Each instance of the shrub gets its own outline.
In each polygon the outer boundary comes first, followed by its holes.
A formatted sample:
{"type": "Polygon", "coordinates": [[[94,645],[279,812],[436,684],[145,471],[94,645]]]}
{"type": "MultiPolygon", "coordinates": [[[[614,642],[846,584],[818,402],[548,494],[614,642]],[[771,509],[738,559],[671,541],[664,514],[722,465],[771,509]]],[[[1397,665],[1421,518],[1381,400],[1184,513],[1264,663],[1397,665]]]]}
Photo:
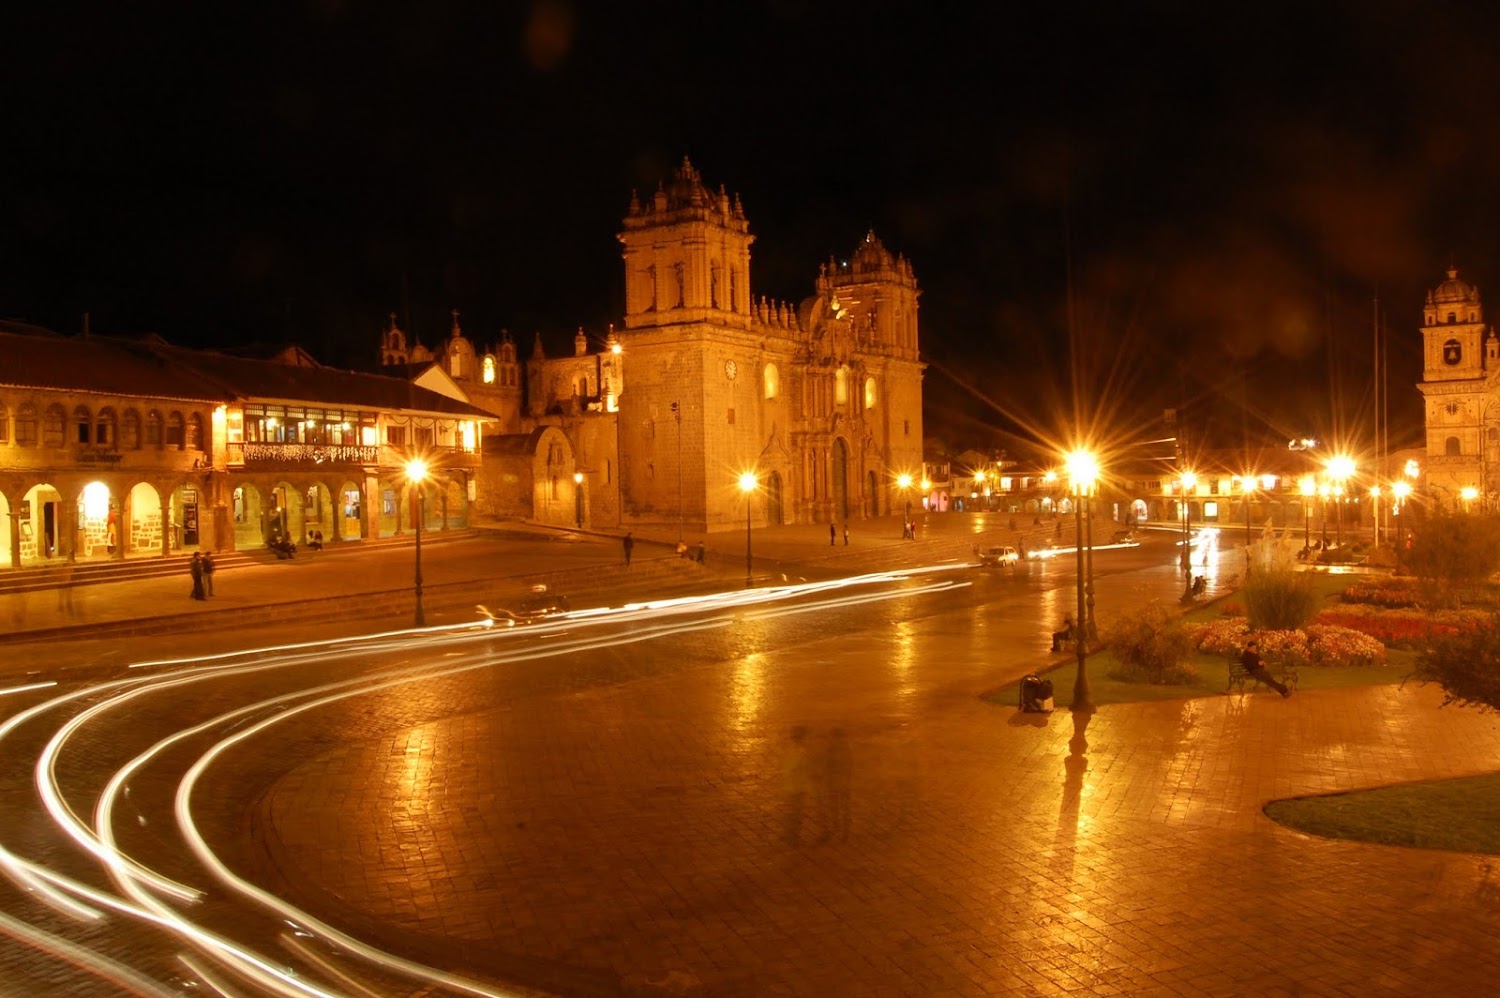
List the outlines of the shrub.
{"type": "Polygon", "coordinates": [[[1380,581],[1372,580],[1353,583],[1345,589],[1340,598],[1344,603],[1369,604],[1386,607],[1400,608],[1413,607],[1418,604],[1419,596],[1416,586],[1411,580],[1390,580],[1380,581]]]}
{"type": "Polygon", "coordinates": [[[1156,602],[1117,621],[1103,636],[1104,643],[1112,650],[1119,664],[1118,668],[1110,673],[1111,677],[1125,681],[1172,685],[1188,684],[1197,677],[1196,669],[1190,660],[1194,645],[1193,636],[1180,617],[1169,612],[1156,602]]]}
{"type": "Polygon", "coordinates": [[[1306,575],[1291,571],[1258,571],[1249,576],[1241,593],[1245,603],[1247,617],[1252,630],[1294,630],[1300,628],[1310,620],[1317,608],[1318,599],[1306,575]]]}
{"type": "Polygon", "coordinates": [[[1486,710],[1500,709],[1500,629],[1494,617],[1475,627],[1437,640],[1419,654],[1415,674],[1419,680],[1439,683],[1445,691],[1445,705],[1454,703],[1486,710]]]}
{"type": "MultiPolygon", "coordinates": [[[[1298,667],[1310,665],[1326,666],[1383,665],[1386,661],[1385,647],[1377,639],[1348,628],[1316,623],[1303,630],[1265,630],[1256,633],[1262,656],[1267,662],[1298,667]]],[[[1228,657],[1237,656],[1244,650],[1250,630],[1242,618],[1223,618],[1196,628],[1192,634],[1201,653],[1228,657]]]]}

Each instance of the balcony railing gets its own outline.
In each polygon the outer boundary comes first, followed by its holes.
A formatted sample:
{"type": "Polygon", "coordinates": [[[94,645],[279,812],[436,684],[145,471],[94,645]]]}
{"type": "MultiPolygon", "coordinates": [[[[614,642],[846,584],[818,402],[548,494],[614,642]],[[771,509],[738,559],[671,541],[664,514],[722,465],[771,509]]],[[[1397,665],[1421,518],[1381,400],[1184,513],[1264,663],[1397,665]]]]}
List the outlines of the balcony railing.
{"type": "Polygon", "coordinates": [[[379,446],[244,442],[229,444],[230,463],[323,464],[350,464],[371,465],[380,463],[381,450],[379,446]]]}
{"type": "MultiPolygon", "coordinates": [[[[229,442],[229,462],[231,466],[262,464],[299,465],[314,466],[331,464],[400,468],[410,455],[403,449],[387,445],[348,445],[248,442],[229,442]]],[[[477,468],[481,462],[480,454],[456,449],[438,448],[431,455],[442,467],[477,468]]]]}

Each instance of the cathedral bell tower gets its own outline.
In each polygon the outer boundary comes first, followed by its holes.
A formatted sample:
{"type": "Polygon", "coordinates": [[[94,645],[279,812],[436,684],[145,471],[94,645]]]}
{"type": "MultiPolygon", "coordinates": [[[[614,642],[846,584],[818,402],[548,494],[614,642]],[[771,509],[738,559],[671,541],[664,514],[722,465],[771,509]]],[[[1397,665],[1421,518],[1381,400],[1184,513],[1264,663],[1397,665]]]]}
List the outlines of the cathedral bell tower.
{"type": "Polygon", "coordinates": [[[1478,288],[1458,278],[1456,268],[1451,266],[1447,269],[1447,279],[1428,294],[1424,311],[1424,382],[1461,380],[1482,377],[1487,366],[1482,351],[1485,330],[1480,296],[1478,288]]]}
{"type": "Polygon", "coordinates": [[[1469,488],[1477,488],[1486,498],[1500,487],[1500,384],[1492,384],[1500,355],[1500,343],[1485,325],[1479,289],[1459,278],[1455,267],[1448,267],[1446,279],[1428,294],[1424,309],[1424,379],[1417,385],[1424,398],[1428,460],[1424,469],[1429,484],[1456,497],[1469,488]]]}
{"type": "Polygon", "coordinates": [[[754,239],[737,196],[732,199],[723,188],[711,194],[692,165],[685,157],[670,183],[659,186],[653,197],[643,202],[633,194],[619,239],[622,244],[626,275],[625,330],[634,330],[708,320],[720,326],[750,326],[749,248],[754,239]]]}

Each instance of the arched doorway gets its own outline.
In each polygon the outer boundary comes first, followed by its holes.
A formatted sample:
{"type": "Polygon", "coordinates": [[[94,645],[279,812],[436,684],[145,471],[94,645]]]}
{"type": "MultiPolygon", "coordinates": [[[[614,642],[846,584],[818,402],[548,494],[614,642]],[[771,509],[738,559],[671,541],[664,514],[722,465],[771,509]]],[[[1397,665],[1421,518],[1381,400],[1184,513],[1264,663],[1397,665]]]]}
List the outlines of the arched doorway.
{"type": "Polygon", "coordinates": [[[265,514],[264,538],[268,541],[284,535],[294,543],[302,543],[305,539],[303,503],[299,490],[283,480],[272,488],[265,514]]]}
{"type": "Polygon", "coordinates": [[[340,487],[340,513],[342,517],[341,532],[338,536],[343,540],[357,540],[363,536],[363,522],[362,497],[358,483],[346,480],[340,487]]]}
{"type": "Polygon", "coordinates": [[[849,513],[848,496],[848,451],[845,442],[840,438],[835,438],[833,452],[832,482],[833,517],[835,521],[847,521],[849,513]]]}
{"type": "Polygon", "coordinates": [[[1149,511],[1147,503],[1141,499],[1134,499],[1130,505],[1126,524],[1127,528],[1137,523],[1145,521],[1149,519],[1149,511]]]}
{"type": "Polygon", "coordinates": [[[880,492],[875,471],[870,471],[867,476],[866,489],[866,517],[873,518],[879,516],[880,512],[879,508],[880,492]]]}
{"type": "Polygon", "coordinates": [[[77,506],[78,544],[75,556],[78,560],[106,559],[113,553],[115,545],[112,537],[115,531],[112,509],[114,501],[110,488],[101,481],[93,481],[86,484],[80,493],[77,506]]]}
{"type": "Polygon", "coordinates": [[[310,542],[313,530],[321,533],[325,543],[334,536],[334,523],[335,511],[331,495],[326,487],[320,483],[314,483],[307,488],[303,497],[304,519],[304,532],[293,539],[300,543],[310,542]]]}
{"type": "Polygon", "coordinates": [[[62,496],[52,485],[42,484],[31,488],[23,498],[19,515],[22,565],[43,563],[59,554],[58,543],[61,527],[61,512],[62,496]]]}
{"type": "Polygon", "coordinates": [[[156,489],[147,483],[138,482],[127,492],[123,517],[125,553],[146,556],[159,556],[162,552],[162,523],[160,498],[156,489]]]}
{"type": "MultiPolygon", "coordinates": [[[[11,567],[10,516],[9,502],[4,493],[0,491],[0,531],[4,531],[0,535],[0,566],[11,567]]],[[[0,418],[4,418],[3,414],[0,414],[0,418]]]]}
{"type": "Polygon", "coordinates": [[[174,527],[173,548],[194,551],[204,550],[207,531],[202,518],[207,509],[203,494],[196,485],[183,485],[174,490],[171,501],[171,514],[174,527]]]}
{"type": "Polygon", "coordinates": [[[263,500],[257,487],[247,483],[233,488],[231,510],[236,550],[247,550],[265,547],[263,500]]]}
{"type": "Polygon", "coordinates": [[[766,481],[767,521],[768,525],[778,526],[784,523],[782,483],[778,472],[771,472],[766,481]]]}

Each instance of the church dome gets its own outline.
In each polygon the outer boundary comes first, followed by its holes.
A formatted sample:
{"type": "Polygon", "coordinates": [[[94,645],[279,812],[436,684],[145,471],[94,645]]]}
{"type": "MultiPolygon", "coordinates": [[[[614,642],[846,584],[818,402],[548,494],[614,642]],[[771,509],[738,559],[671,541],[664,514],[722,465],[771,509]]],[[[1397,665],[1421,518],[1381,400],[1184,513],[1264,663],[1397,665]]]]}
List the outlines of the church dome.
{"type": "Polygon", "coordinates": [[[1456,267],[1450,266],[1447,270],[1447,278],[1430,293],[1429,300],[1433,305],[1478,303],[1479,299],[1478,288],[1459,278],[1456,267]]]}

